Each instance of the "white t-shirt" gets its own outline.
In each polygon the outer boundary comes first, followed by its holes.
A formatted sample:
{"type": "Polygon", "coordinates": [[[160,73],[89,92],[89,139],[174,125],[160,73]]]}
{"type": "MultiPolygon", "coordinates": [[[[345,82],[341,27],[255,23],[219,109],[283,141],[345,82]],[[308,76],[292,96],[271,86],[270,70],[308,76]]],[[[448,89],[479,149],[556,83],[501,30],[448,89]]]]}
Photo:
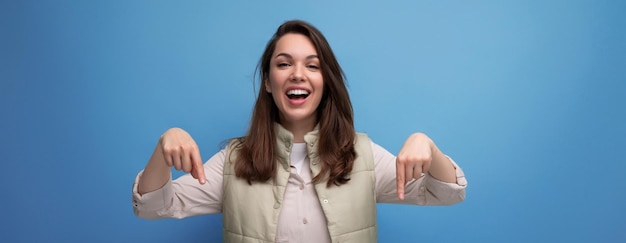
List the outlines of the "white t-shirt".
{"type": "Polygon", "coordinates": [[[292,148],[290,156],[291,165],[295,167],[296,169],[297,174],[300,174],[304,160],[306,159],[307,153],[306,143],[294,143],[292,147],[292,148]]]}

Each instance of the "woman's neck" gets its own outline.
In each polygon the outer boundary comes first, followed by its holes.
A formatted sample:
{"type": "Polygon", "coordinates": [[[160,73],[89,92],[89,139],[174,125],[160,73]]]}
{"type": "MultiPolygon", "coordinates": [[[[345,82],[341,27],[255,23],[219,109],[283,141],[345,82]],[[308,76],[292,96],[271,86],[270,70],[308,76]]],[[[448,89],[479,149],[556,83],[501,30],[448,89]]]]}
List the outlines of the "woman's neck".
{"type": "Polygon", "coordinates": [[[294,143],[304,143],[304,137],[306,134],[314,129],[316,124],[314,119],[310,121],[303,121],[289,122],[285,121],[281,123],[282,126],[293,134],[294,138],[294,143]]]}

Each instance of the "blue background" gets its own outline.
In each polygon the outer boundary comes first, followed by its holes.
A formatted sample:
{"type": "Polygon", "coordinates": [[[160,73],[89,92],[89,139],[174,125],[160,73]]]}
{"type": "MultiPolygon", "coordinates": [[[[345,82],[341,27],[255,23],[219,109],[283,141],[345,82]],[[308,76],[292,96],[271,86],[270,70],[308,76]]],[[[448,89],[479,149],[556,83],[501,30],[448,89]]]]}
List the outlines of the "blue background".
{"type": "Polygon", "coordinates": [[[254,68],[268,39],[284,20],[299,18],[313,23],[326,35],[347,75],[358,131],[366,132],[377,142],[396,154],[408,134],[422,130],[463,167],[469,179],[466,202],[448,207],[419,207],[399,205],[379,205],[379,242],[582,242],[626,242],[626,158],[626,16],[625,1],[430,1],[384,2],[348,1],[299,3],[280,1],[4,1],[0,2],[0,159],[2,163],[0,240],[6,242],[221,242],[221,214],[153,221],[134,218],[131,203],[131,185],[135,176],[145,165],[159,137],[168,127],[181,126],[192,134],[200,146],[203,158],[208,159],[225,139],[245,134],[255,94],[254,68]]]}

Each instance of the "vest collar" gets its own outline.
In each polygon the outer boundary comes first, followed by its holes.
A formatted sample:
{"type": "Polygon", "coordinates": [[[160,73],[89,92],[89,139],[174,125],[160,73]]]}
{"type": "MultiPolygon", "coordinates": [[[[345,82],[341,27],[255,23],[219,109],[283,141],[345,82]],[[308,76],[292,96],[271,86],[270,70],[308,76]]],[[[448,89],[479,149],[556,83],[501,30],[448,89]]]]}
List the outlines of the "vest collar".
{"type": "MultiPolygon", "coordinates": [[[[274,131],[276,135],[278,141],[280,146],[281,144],[285,148],[289,148],[289,152],[294,140],[293,134],[279,123],[274,123],[274,131]]],[[[307,144],[311,147],[315,146],[318,140],[319,132],[319,124],[317,124],[312,131],[305,134],[304,139],[307,144]]]]}
{"type": "MultiPolygon", "coordinates": [[[[280,159],[279,160],[284,169],[288,169],[290,165],[289,162],[290,161],[289,154],[292,148],[294,137],[292,133],[288,130],[278,123],[274,123],[274,131],[276,135],[277,141],[277,153],[280,159]]],[[[305,134],[304,139],[306,143],[309,156],[311,158],[312,156],[317,157],[316,148],[317,143],[319,139],[319,124],[317,124],[312,131],[305,134]]]]}

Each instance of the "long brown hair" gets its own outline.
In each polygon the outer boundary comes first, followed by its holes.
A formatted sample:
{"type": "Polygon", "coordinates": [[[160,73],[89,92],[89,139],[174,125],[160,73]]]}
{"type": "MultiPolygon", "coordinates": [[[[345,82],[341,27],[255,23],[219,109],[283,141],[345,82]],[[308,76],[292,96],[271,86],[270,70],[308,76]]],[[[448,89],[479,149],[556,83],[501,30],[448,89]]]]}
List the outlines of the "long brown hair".
{"type": "MultiPolygon", "coordinates": [[[[354,147],[355,135],[353,120],[353,110],[345,82],[345,76],[329,44],[320,31],[308,23],[300,20],[290,20],[281,25],[268,43],[257,67],[259,77],[261,85],[269,79],[270,61],[278,40],[287,33],[295,33],[304,35],[311,40],[317,51],[322,73],[324,87],[322,99],[317,109],[317,116],[319,128],[318,150],[321,166],[321,172],[312,179],[314,183],[322,182],[328,174],[327,186],[345,184],[350,180],[349,175],[352,169],[356,154],[354,147]]],[[[253,111],[249,129],[245,137],[238,138],[237,148],[238,154],[235,166],[236,176],[247,180],[249,184],[256,181],[261,182],[269,180],[275,175],[277,166],[276,137],[274,123],[279,122],[279,111],[270,93],[266,92],[264,88],[260,88],[253,111]]]]}

